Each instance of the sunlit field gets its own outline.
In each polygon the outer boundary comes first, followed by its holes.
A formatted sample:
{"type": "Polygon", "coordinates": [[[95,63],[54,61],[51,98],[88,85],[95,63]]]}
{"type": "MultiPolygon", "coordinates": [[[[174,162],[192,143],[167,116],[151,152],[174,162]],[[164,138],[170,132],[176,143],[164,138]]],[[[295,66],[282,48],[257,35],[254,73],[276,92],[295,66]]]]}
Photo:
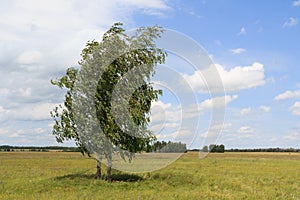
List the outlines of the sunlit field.
{"type": "Polygon", "coordinates": [[[113,183],[108,183],[104,180],[94,180],[96,162],[91,158],[85,157],[78,153],[48,152],[0,152],[0,199],[99,199],[220,199],[300,199],[300,154],[296,153],[239,153],[209,154],[205,159],[198,159],[198,152],[187,152],[175,162],[160,170],[149,173],[135,174],[123,173],[113,170],[113,183]]]}

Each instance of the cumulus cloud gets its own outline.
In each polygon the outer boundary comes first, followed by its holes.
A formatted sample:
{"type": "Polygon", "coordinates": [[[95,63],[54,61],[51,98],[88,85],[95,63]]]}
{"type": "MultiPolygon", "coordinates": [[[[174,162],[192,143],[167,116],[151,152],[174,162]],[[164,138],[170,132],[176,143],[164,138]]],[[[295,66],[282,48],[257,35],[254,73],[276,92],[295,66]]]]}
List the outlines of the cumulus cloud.
{"type": "MultiPolygon", "coordinates": [[[[154,102],[151,109],[151,122],[149,127],[160,139],[165,138],[169,138],[176,136],[177,140],[179,136],[183,138],[183,134],[182,130],[187,130],[191,133],[197,132],[197,124],[200,116],[203,116],[204,114],[208,114],[214,109],[224,109],[231,102],[238,98],[238,95],[226,95],[207,99],[197,104],[184,105],[177,106],[170,103],[165,103],[161,101],[154,102]]],[[[219,126],[213,125],[214,127],[209,130],[215,132],[224,128],[228,128],[228,124],[223,124],[219,126]]]]}
{"type": "Polygon", "coordinates": [[[231,127],[232,127],[232,124],[230,123],[224,123],[222,124],[218,124],[214,125],[211,127],[209,128],[212,130],[220,130],[218,129],[226,130],[231,127]]]}
{"type": "Polygon", "coordinates": [[[225,109],[226,106],[231,102],[237,99],[238,97],[238,95],[226,95],[224,96],[218,96],[213,98],[207,99],[197,104],[192,104],[183,109],[183,117],[187,118],[191,118],[198,117],[201,115],[202,115],[207,111],[214,109],[225,109]]]}
{"type": "Polygon", "coordinates": [[[211,137],[215,138],[219,136],[218,135],[220,134],[220,132],[215,130],[211,130],[209,131],[208,131],[202,134],[202,137],[207,138],[213,138],[211,137]]]}
{"type": "Polygon", "coordinates": [[[4,112],[4,109],[1,105],[0,108],[0,113],[4,112]]]}
{"type": "Polygon", "coordinates": [[[31,88],[20,88],[19,91],[21,96],[26,97],[31,96],[31,88]]]}
{"type": "Polygon", "coordinates": [[[290,17],[283,25],[284,28],[289,27],[293,27],[297,25],[298,23],[298,19],[293,17],[290,17]]]}
{"type": "Polygon", "coordinates": [[[45,131],[45,129],[41,128],[36,128],[35,127],[34,132],[39,134],[41,133],[44,133],[45,131]]]}
{"type": "Polygon", "coordinates": [[[202,137],[206,137],[204,138],[211,137],[215,137],[215,138],[219,136],[219,134],[220,134],[226,131],[231,127],[232,127],[232,124],[230,123],[224,123],[222,124],[216,124],[211,126],[207,131],[202,134],[202,137]]]}
{"type": "Polygon", "coordinates": [[[246,115],[250,113],[251,112],[251,108],[250,107],[248,108],[241,109],[240,114],[242,115],[246,115]]]}
{"type": "Polygon", "coordinates": [[[300,101],[295,102],[290,108],[290,112],[291,110],[292,114],[296,115],[300,115],[300,101]]]}
{"type": "Polygon", "coordinates": [[[261,106],[260,106],[257,108],[249,108],[251,107],[244,108],[240,110],[240,113],[242,116],[251,114],[253,115],[257,115],[259,113],[264,112],[268,112],[272,109],[270,107],[263,105],[261,106]]]}
{"type": "Polygon", "coordinates": [[[10,130],[5,129],[1,128],[0,129],[0,136],[4,136],[9,133],[10,133],[10,130]]]}
{"type": "Polygon", "coordinates": [[[259,109],[265,112],[268,112],[272,109],[270,107],[266,106],[262,106],[258,107],[261,108],[259,109]]]}
{"type": "Polygon", "coordinates": [[[172,122],[172,123],[177,122],[180,120],[181,114],[181,108],[177,106],[175,106],[170,103],[165,103],[161,101],[156,101],[158,102],[153,102],[151,106],[151,120],[153,123],[158,122],[164,121],[168,120],[172,122]]]}
{"type": "Polygon", "coordinates": [[[254,129],[252,127],[248,126],[241,126],[238,131],[240,133],[253,133],[254,131],[254,129]]]}
{"type": "Polygon", "coordinates": [[[300,138],[299,136],[300,136],[298,132],[291,132],[291,133],[283,137],[284,139],[289,140],[296,140],[300,138]]]}
{"type": "Polygon", "coordinates": [[[300,6],[300,0],[295,1],[293,2],[293,6],[298,7],[300,6]]]}
{"type": "Polygon", "coordinates": [[[17,59],[19,64],[24,65],[36,64],[40,62],[42,58],[42,53],[38,51],[34,51],[35,50],[31,51],[28,51],[21,53],[17,59]]]}
{"type": "Polygon", "coordinates": [[[234,49],[230,49],[229,51],[233,54],[235,55],[240,54],[246,51],[244,48],[238,48],[234,49]]]}
{"type": "Polygon", "coordinates": [[[212,109],[214,107],[219,108],[223,108],[229,104],[231,102],[238,98],[238,95],[227,95],[225,96],[217,97],[210,99],[205,100],[199,104],[199,109],[202,110],[212,109]]]}
{"type": "Polygon", "coordinates": [[[192,142],[192,140],[194,137],[195,133],[188,129],[182,129],[166,134],[160,134],[156,135],[156,136],[158,140],[171,141],[175,141],[182,142],[188,145],[192,142]]]}
{"type": "Polygon", "coordinates": [[[151,8],[156,9],[154,8],[159,9],[166,9],[170,8],[170,7],[166,5],[164,1],[158,0],[146,0],[142,1],[136,0],[119,0],[119,2],[122,2],[128,5],[131,5],[136,6],[142,8],[151,8]]]}
{"type": "Polygon", "coordinates": [[[27,104],[27,105],[22,107],[18,107],[18,109],[8,110],[7,111],[7,115],[10,119],[21,120],[31,121],[40,120],[49,120],[50,118],[50,111],[58,104],[50,103],[36,103],[32,104],[27,104]]]}
{"type": "Polygon", "coordinates": [[[247,31],[246,30],[243,26],[238,33],[237,35],[239,36],[242,35],[246,35],[247,33],[247,31]]]}
{"type": "Polygon", "coordinates": [[[237,66],[231,69],[227,70],[221,65],[217,64],[209,67],[208,69],[195,71],[194,74],[190,75],[184,74],[183,77],[189,84],[193,89],[202,93],[213,92],[222,92],[222,88],[217,84],[213,81],[217,78],[209,73],[212,67],[216,67],[224,86],[226,92],[236,92],[242,90],[248,89],[264,85],[266,82],[264,72],[264,66],[260,63],[256,62],[249,66],[237,66]],[[204,73],[205,75],[204,79],[202,78],[204,73]],[[207,86],[207,82],[211,84],[207,86]],[[207,87],[211,90],[208,91],[207,87]]]}
{"type": "Polygon", "coordinates": [[[162,131],[167,128],[179,128],[182,117],[182,112],[180,107],[175,105],[175,106],[170,103],[165,103],[161,101],[157,101],[152,103],[151,108],[151,123],[149,128],[153,131],[153,132],[158,133],[162,131]]]}
{"type": "Polygon", "coordinates": [[[300,90],[292,91],[288,90],[278,95],[273,99],[277,100],[283,100],[295,98],[300,98],[300,90]]]}
{"type": "MultiPolygon", "coordinates": [[[[147,15],[160,15],[168,12],[172,10],[164,0],[147,0],[143,1],[131,0],[118,0],[104,1],[98,0],[86,2],[78,1],[74,1],[46,0],[42,2],[33,0],[29,0],[25,2],[21,0],[14,0],[1,3],[0,22],[0,103],[0,121],[29,120],[38,123],[37,120],[49,120],[49,113],[56,104],[62,102],[64,95],[64,91],[55,87],[50,84],[50,79],[54,79],[63,75],[68,67],[76,67],[79,60],[81,51],[84,47],[86,42],[93,39],[100,40],[103,33],[115,22],[122,20],[128,27],[132,26],[132,17],[135,12],[141,12],[147,15]]],[[[23,129],[23,124],[18,121],[17,125],[19,129],[23,129]]],[[[43,122],[45,125],[39,125],[39,128],[47,127],[48,122],[43,122]]],[[[31,130],[43,134],[42,129],[31,130]]],[[[170,123],[169,126],[175,126],[170,123]]],[[[30,141],[23,141],[27,143],[30,141]]]]}

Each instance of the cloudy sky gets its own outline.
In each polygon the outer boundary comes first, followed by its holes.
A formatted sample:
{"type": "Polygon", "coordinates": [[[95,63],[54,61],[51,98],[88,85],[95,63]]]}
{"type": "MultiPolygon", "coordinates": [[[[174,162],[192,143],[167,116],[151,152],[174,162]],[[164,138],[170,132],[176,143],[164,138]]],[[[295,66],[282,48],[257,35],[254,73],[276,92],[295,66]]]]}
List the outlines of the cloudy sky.
{"type": "MultiPolygon", "coordinates": [[[[153,105],[151,128],[159,139],[167,140],[171,139],[185,141],[193,140],[191,147],[200,148],[205,137],[214,136],[218,143],[223,143],[228,148],[285,147],[293,147],[300,148],[300,57],[300,1],[243,1],[233,0],[189,1],[177,0],[173,1],[155,0],[98,0],[89,1],[73,0],[59,1],[12,0],[1,2],[0,15],[0,144],[19,145],[57,145],[51,131],[53,122],[49,114],[53,107],[63,101],[64,91],[52,86],[49,81],[63,75],[68,67],[77,66],[82,48],[88,40],[99,40],[104,32],[115,22],[122,21],[128,30],[136,27],[158,25],[185,35],[202,46],[215,64],[226,92],[220,96],[210,96],[201,76],[206,73],[193,68],[187,63],[171,55],[166,64],[180,72],[180,77],[174,76],[176,88],[182,88],[176,91],[171,89],[174,85],[167,75],[157,78],[157,86],[161,85],[164,90],[164,96],[153,105]],[[225,119],[220,123],[212,124],[213,106],[225,111],[225,119]],[[192,104],[182,103],[180,98],[174,98],[192,91],[197,101],[192,104]],[[174,91],[179,93],[174,95],[174,91]]],[[[211,82],[212,91],[219,88],[211,82]]],[[[72,141],[63,145],[73,145],[72,141]]]]}

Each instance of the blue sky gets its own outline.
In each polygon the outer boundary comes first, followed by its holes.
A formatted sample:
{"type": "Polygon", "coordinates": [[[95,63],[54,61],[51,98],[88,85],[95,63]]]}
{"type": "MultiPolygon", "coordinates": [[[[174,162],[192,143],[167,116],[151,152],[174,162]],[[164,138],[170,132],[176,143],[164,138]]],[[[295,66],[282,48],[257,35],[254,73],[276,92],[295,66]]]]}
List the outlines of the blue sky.
{"type": "MultiPolygon", "coordinates": [[[[91,1],[87,2],[78,0],[70,1],[48,1],[38,2],[33,0],[23,1],[13,0],[1,2],[0,11],[0,138],[0,144],[19,145],[58,145],[51,133],[52,122],[49,113],[52,108],[63,101],[64,92],[50,85],[49,80],[63,75],[67,67],[76,66],[80,57],[80,53],[87,40],[100,39],[102,34],[115,22],[122,21],[127,29],[143,26],[159,25],[165,28],[174,30],[194,40],[205,49],[209,57],[213,60],[223,82],[226,92],[223,96],[225,100],[225,121],[221,124],[215,124],[211,127],[211,98],[207,93],[202,91],[203,83],[197,79],[197,70],[192,71],[188,64],[171,55],[166,64],[179,70],[182,76],[193,90],[192,94],[198,99],[196,110],[190,105],[185,105],[187,110],[197,111],[182,120],[180,102],[169,91],[154,105],[152,113],[153,122],[151,127],[160,139],[175,139],[189,142],[193,138],[192,148],[200,148],[204,137],[212,135],[215,130],[222,128],[217,142],[225,144],[226,148],[289,147],[300,148],[300,67],[300,23],[300,0],[287,1],[250,1],[226,0],[197,1],[131,0],[91,1]],[[183,120],[186,126],[178,132],[178,128],[182,127],[183,120]],[[198,121],[199,128],[194,127],[198,121]]],[[[166,79],[167,86],[174,87],[173,83],[166,79]]],[[[70,142],[63,145],[74,145],[70,142]]],[[[176,91],[182,94],[185,91],[176,91]]]]}

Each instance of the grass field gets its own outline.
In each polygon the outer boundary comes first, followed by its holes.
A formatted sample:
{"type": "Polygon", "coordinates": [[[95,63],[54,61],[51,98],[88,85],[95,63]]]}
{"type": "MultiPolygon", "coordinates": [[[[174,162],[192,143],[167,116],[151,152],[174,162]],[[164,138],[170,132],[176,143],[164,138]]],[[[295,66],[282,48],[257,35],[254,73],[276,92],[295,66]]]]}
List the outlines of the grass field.
{"type": "Polygon", "coordinates": [[[114,183],[108,183],[103,180],[94,180],[95,166],[95,160],[83,156],[79,153],[47,152],[1,152],[0,157],[0,199],[114,199],[228,199],[300,199],[300,154],[278,153],[239,153],[209,154],[205,159],[199,159],[197,152],[188,152],[175,162],[163,169],[149,173],[133,175],[114,171],[114,183]]]}

